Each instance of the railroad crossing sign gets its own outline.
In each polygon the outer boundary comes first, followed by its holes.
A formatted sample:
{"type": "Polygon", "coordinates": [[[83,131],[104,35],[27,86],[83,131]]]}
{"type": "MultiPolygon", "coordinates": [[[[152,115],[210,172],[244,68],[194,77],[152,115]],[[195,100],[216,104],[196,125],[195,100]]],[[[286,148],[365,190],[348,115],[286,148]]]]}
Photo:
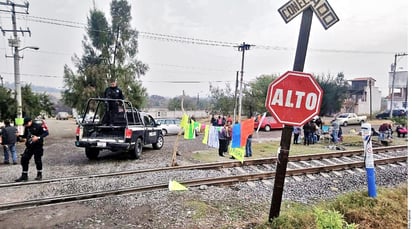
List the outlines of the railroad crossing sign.
{"type": "Polygon", "coordinates": [[[326,30],[340,20],[339,19],[327,1],[328,0],[291,0],[285,4],[280,8],[278,10],[285,22],[287,23],[290,21],[307,8],[311,7],[314,12],[326,30]]]}
{"type": "Polygon", "coordinates": [[[268,111],[281,123],[288,125],[292,125],[301,126],[318,114],[320,110],[323,93],[322,89],[312,75],[308,73],[297,72],[293,71],[288,71],[269,85],[265,105],[268,111]]]}

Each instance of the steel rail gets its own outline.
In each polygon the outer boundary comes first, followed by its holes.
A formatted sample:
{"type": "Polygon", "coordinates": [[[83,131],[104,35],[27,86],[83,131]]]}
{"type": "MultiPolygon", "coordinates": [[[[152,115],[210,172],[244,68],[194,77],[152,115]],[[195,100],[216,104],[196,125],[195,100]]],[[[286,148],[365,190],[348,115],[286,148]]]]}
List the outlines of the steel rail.
{"type": "MultiPolygon", "coordinates": [[[[39,181],[30,181],[18,183],[13,182],[9,183],[0,183],[0,188],[13,187],[19,186],[50,183],[67,181],[74,180],[80,180],[85,179],[109,177],[156,172],[178,170],[213,169],[229,168],[245,166],[268,164],[276,164],[277,157],[268,157],[270,158],[265,158],[245,160],[244,162],[236,161],[214,162],[201,164],[189,165],[175,166],[171,167],[157,168],[138,170],[132,170],[116,172],[97,174],[93,174],[81,176],[64,177],[62,178],[47,179],[39,181]]],[[[309,160],[315,160],[331,158],[352,156],[355,155],[362,155],[364,152],[364,150],[348,150],[350,151],[331,152],[315,154],[300,155],[294,156],[290,156],[288,162],[295,162],[309,160]]],[[[401,146],[379,147],[373,149],[375,154],[380,153],[397,150],[403,150],[407,149],[407,145],[399,145],[401,146]]]]}
{"type": "MultiPolygon", "coordinates": [[[[6,203],[0,204],[0,211],[13,210],[25,208],[30,208],[45,205],[49,205],[66,203],[80,201],[84,201],[102,198],[110,196],[124,195],[150,191],[163,190],[168,188],[168,183],[162,184],[125,188],[114,190],[102,191],[78,194],[64,195],[62,196],[16,202],[6,203]]],[[[261,172],[257,173],[220,177],[198,179],[179,182],[183,185],[190,187],[194,187],[204,185],[230,185],[241,182],[254,181],[275,178],[275,172],[261,172]]],[[[309,174],[313,174],[328,171],[348,170],[348,169],[364,167],[364,161],[356,161],[334,165],[329,165],[312,167],[308,168],[294,169],[287,170],[286,176],[291,176],[309,174]]],[[[395,157],[375,160],[375,165],[389,164],[407,161],[407,156],[401,156],[399,157],[395,157]]]]}

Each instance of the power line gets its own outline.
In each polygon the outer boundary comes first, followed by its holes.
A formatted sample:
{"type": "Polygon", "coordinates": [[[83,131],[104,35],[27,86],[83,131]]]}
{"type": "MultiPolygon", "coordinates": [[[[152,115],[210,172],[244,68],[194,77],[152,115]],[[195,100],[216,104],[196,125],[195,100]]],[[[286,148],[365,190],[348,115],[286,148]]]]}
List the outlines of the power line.
{"type": "MultiPolygon", "coordinates": [[[[157,33],[139,31],[139,37],[147,39],[164,41],[167,42],[183,43],[197,45],[203,45],[225,47],[232,47],[238,44],[234,42],[219,41],[204,39],[192,38],[172,35],[157,33]]],[[[64,26],[72,28],[85,29],[88,24],[79,22],[41,17],[29,15],[24,15],[24,19],[30,21],[42,23],[51,24],[59,26],[64,26]]],[[[330,49],[311,49],[309,50],[317,52],[334,53],[364,54],[393,54],[393,51],[357,50],[330,49]]],[[[256,45],[254,49],[268,50],[281,51],[291,51],[295,50],[294,48],[278,46],[264,45],[256,45]]],[[[102,32],[106,32],[108,31],[97,30],[102,32]]]]}

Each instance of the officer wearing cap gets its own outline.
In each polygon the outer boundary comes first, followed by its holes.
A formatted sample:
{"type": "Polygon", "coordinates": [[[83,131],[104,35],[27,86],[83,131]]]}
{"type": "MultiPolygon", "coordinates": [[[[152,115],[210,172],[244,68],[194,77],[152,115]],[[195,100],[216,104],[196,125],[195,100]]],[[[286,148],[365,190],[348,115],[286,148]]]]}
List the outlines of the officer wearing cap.
{"type": "Polygon", "coordinates": [[[43,146],[44,138],[49,135],[48,129],[46,124],[44,121],[40,122],[33,122],[32,118],[27,117],[23,119],[24,121],[25,130],[23,136],[26,140],[25,144],[26,148],[22,156],[21,161],[22,169],[22,173],[21,177],[15,180],[16,182],[27,181],[28,177],[29,161],[34,154],[34,158],[37,170],[37,175],[35,180],[42,180],[42,166],[43,146]]]}
{"type": "MultiPolygon", "coordinates": [[[[110,99],[119,99],[123,100],[124,98],[122,91],[117,85],[117,83],[115,79],[111,79],[113,80],[110,80],[110,86],[106,88],[104,93],[104,97],[110,99]]],[[[107,110],[105,118],[105,123],[112,124],[115,116],[118,112],[118,103],[115,101],[109,101],[107,105],[107,110]]]]}

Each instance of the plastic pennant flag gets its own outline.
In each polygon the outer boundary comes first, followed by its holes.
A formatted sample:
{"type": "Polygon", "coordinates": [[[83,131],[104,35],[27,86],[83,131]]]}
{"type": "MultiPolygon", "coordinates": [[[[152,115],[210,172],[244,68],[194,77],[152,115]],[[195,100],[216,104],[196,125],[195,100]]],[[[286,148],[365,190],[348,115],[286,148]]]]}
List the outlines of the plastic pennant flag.
{"type": "Polygon", "coordinates": [[[241,127],[240,146],[242,147],[246,146],[246,142],[249,135],[253,134],[254,130],[254,119],[252,118],[250,119],[248,119],[241,122],[241,127]]]}
{"type": "Polygon", "coordinates": [[[185,130],[184,135],[184,139],[195,139],[195,125],[194,121],[192,121],[186,125],[184,129],[185,130]]]}
{"type": "Polygon", "coordinates": [[[184,191],[188,190],[188,188],[181,184],[176,181],[172,180],[169,181],[168,189],[169,187],[169,191],[184,191]]]}
{"type": "Polygon", "coordinates": [[[187,114],[183,114],[182,119],[180,123],[180,126],[185,129],[187,125],[189,120],[189,116],[187,114]]]}
{"type": "Polygon", "coordinates": [[[229,151],[229,155],[233,156],[236,159],[242,162],[243,164],[244,160],[245,153],[245,149],[244,147],[240,148],[231,148],[230,146],[229,151]]]}
{"type": "Polygon", "coordinates": [[[237,148],[241,147],[241,124],[234,124],[232,130],[232,143],[231,147],[233,148],[237,148]]]}
{"type": "Polygon", "coordinates": [[[209,130],[210,126],[208,125],[205,126],[203,141],[202,139],[202,143],[204,144],[208,144],[209,134],[209,130]]]}

